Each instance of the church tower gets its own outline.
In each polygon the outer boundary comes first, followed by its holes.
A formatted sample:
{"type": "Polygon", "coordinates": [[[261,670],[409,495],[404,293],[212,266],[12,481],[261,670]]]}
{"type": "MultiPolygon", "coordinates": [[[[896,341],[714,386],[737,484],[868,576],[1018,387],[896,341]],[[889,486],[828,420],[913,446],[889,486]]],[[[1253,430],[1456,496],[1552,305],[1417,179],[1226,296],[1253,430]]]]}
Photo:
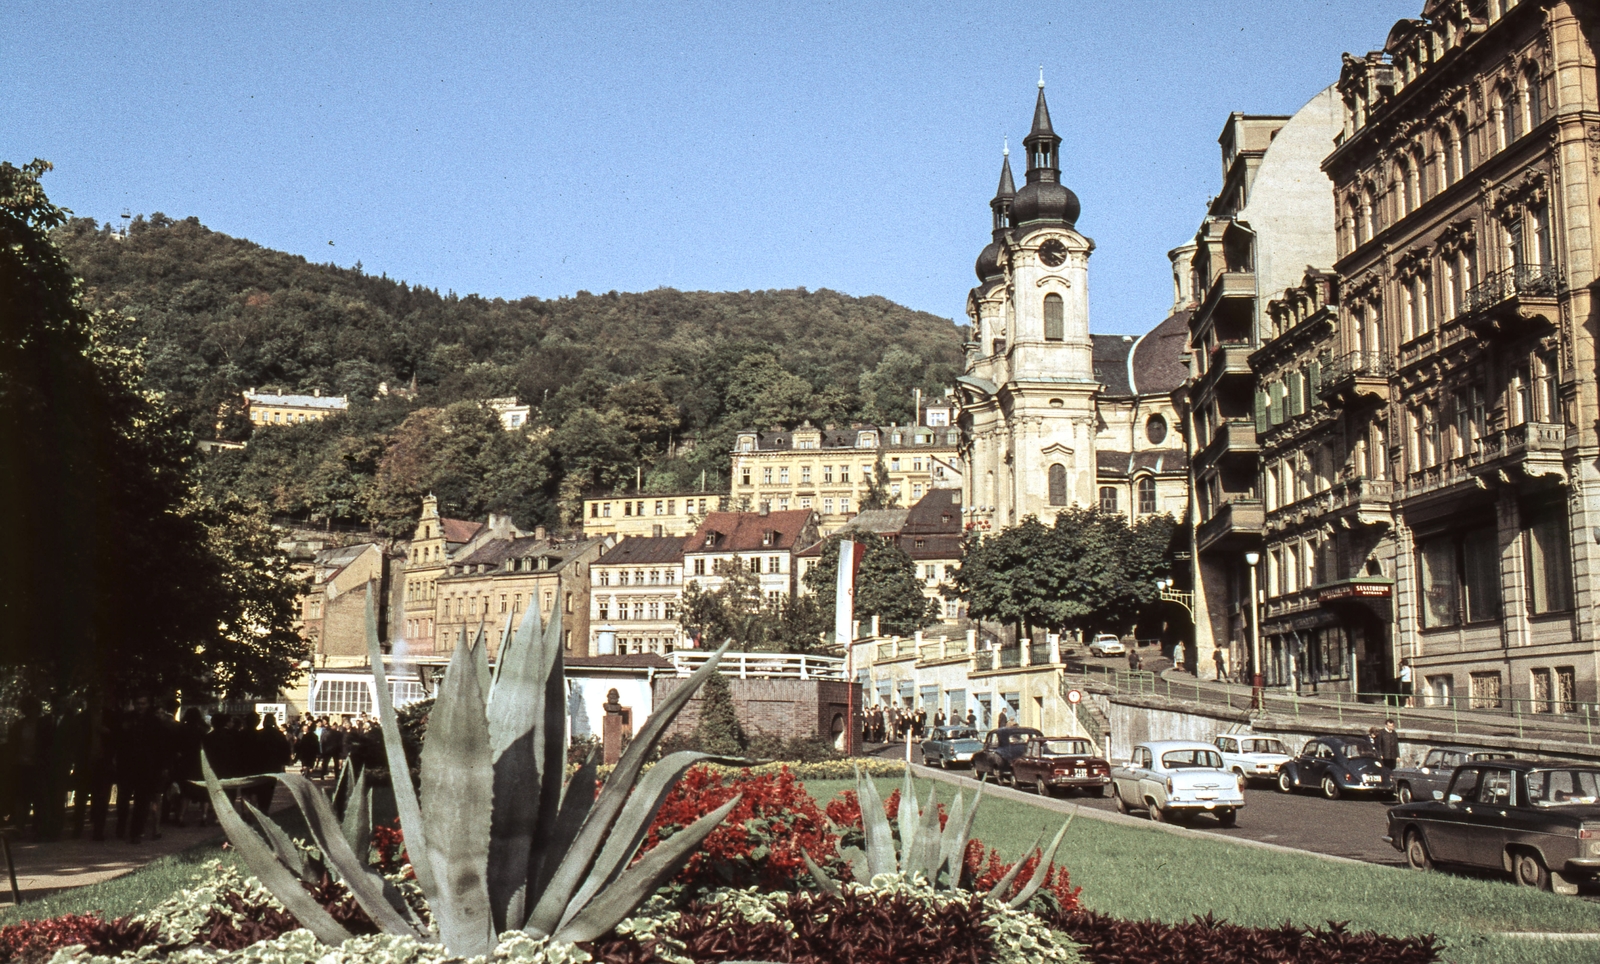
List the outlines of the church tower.
{"type": "Polygon", "coordinates": [[[1027,164],[1024,187],[1014,192],[1008,151],[1003,161],[999,190],[991,203],[994,234],[975,265],[981,283],[969,293],[968,314],[973,327],[961,384],[963,440],[967,451],[966,500],[971,521],[980,529],[1010,526],[1033,514],[1046,521],[1071,504],[1093,505],[1096,476],[1094,441],[1099,427],[1095,404],[1098,391],[1088,321],[1087,265],[1094,244],[1075,229],[1081,206],[1075,194],[1060,182],[1060,140],[1052,126],[1041,73],[1033,123],[1024,143],[1027,164]]]}

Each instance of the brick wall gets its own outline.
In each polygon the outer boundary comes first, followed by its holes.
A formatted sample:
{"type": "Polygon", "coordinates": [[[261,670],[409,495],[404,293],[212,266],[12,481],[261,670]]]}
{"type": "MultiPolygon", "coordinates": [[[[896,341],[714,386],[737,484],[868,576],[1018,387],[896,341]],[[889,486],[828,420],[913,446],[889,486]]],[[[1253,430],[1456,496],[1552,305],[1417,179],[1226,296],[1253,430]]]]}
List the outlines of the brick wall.
{"type": "MultiPolygon", "coordinates": [[[[853,724],[845,728],[848,734],[859,734],[861,714],[859,693],[852,704],[850,698],[851,685],[839,680],[744,679],[729,677],[728,681],[737,717],[748,734],[760,733],[788,738],[807,737],[832,738],[835,717],[842,723],[853,716],[853,724]]],[[[698,694],[686,705],[669,730],[668,734],[691,733],[698,727],[703,700],[698,694]]],[[[657,677],[653,683],[654,704],[659,706],[664,699],[688,680],[678,677],[657,677]]]]}

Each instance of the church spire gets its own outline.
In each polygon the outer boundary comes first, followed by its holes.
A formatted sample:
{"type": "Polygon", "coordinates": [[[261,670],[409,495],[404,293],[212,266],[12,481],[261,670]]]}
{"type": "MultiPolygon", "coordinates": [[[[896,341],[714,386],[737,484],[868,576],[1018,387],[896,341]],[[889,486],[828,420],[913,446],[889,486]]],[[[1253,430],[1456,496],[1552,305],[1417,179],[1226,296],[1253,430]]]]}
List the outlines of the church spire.
{"type": "Polygon", "coordinates": [[[1027,182],[1032,183],[1039,181],[1059,181],[1059,158],[1058,151],[1060,139],[1053,130],[1045,95],[1043,69],[1041,65],[1035,113],[1030,134],[1023,140],[1028,152],[1027,182]]]}
{"type": "Polygon", "coordinates": [[[998,233],[1009,228],[1009,217],[1013,199],[1016,192],[1009,159],[1009,148],[1008,143],[1003,150],[1002,169],[996,194],[990,204],[993,215],[993,229],[998,240],[998,233]]]}

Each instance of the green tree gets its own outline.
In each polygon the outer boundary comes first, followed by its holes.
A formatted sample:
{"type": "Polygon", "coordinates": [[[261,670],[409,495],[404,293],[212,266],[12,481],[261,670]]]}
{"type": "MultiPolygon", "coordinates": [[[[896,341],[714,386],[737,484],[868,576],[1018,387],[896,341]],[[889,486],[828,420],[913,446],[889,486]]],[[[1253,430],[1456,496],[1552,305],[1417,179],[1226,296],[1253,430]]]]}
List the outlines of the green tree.
{"type": "Polygon", "coordinates": [[[1125,631],[1135,623],[1142,609],[1158,599],[1154,579],[1171,572],[1175,521],[1168,515],[1147,516],[1131,527],[1122,514],[1074,506],[1057,514],[1054,526],[1046,526],[1034,517],[987,537],[968,540],[960,567],[952,577],[952,595],[966,600],[972,617],[1015,625],[1027,631],[1039,626],[1050,630],[1125,631]]]}
{"type": "Polygon", "coordinates": [[[835,533],[825,541],[820,559],[803,576],[805,583],[817,601],[818,616],[822,624],[830,629],[834,625],[836,609],[836,587],[841,541],[848,536],[866,547],[855,579],[854,600],[854,617],[864,623],[875,615],[879,617],[880,632],[907,635],[939,620],[939,605],[924,596],[914,560],[894,542],[868,532],[835,533]]]}
{"type": "Polygon", "coordinates": [[[737,756],[743,753],[749,741],[739,722],[728,679],[719,672],[707,679],[700,694],[701,712],[696,732],[696,741],[701,752],[726,756],[737,756]]]}
{"type": "Polygon", "coordinates": [[[21,548],[0,562],[0,675],[29,682],[42,710],[58,714],[127,696],[179,693],[194,700],[270,696],[297,675],[306,649],[292,629],[294,586],[257,507],[200,499],[194,481],[193,445],[181,415],[142,387],[144,362],[131,323],[115,312],[90,312],[79,300],[78,283],[48,232],[63,225],[68,214],[50,203],[38,180],[50,165],[37,161],[22,168],[0,162],[0,503],[9,508],[10,535],[21,548]]]}
{"type": "Polygon", "coordinates": [[[893,508],[898,505],[899,497],[892,492],[888,469],[880,447],[871,475],[866,479],[867,487],[860,503],[860,510],[871,510],[893,508]]]}

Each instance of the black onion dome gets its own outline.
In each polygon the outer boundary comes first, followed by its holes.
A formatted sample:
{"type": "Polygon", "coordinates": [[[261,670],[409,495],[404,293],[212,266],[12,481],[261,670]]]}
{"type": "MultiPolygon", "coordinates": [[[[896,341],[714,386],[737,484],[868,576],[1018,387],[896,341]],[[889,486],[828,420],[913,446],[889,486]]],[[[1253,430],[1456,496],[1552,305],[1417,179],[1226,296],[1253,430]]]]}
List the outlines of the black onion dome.
{"type": "Polygon", "coordinates": [[[978,278],[982,281],[996,280],[1003,277],[999,259],[1001,248],[999,241],[993,241],[982,250],[976,262],[975,269],[978,278]]]}
{"type": "Polygon", "coordinates": [[[1012,204],[1011,213],[1011,224],[1021,227],[1037,221],[1064,222],[1066,227],[1073,228],[1081,211],[1079,199],[1073,191],[1058,182],[1040,180],[1024,185],[1018,192],[1012,204]]]}

